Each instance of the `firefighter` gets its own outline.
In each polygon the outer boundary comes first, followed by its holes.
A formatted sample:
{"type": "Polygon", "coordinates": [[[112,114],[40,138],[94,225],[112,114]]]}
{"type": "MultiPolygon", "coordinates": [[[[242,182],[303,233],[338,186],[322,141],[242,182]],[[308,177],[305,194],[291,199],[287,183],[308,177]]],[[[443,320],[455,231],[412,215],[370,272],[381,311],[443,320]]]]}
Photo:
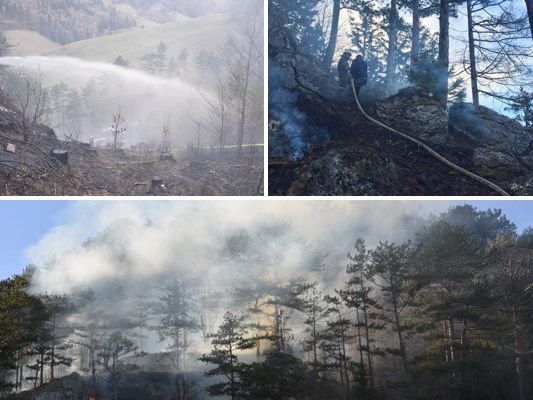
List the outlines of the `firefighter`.
{"type": "Polygon", "coordinates": [[[351,66],[350,72],[353,79],[356,90],[357,96],[359,96],[359,93],[362,87],[367,83],[368,79],[368,67],[362,56],[358,55],[353,62],[351,66]]]}
{"type": "Polygon", "coordinates": [[[349,76],[350,64],[351,52],[345,51],[342,55],[338,63],[339,85],[342,90],[349,86],[349,76]]]}

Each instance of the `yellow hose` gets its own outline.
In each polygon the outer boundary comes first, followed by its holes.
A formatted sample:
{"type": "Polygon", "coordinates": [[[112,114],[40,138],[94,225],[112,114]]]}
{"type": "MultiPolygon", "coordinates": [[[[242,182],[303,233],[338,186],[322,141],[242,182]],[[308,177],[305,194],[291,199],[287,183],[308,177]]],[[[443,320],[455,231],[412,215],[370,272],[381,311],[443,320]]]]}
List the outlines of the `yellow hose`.
{"type": "Polygon", "coordinates": [[[353,78],[350,79],[351,84],[351,88],[357,105],[362,114],[369,120],[374,123],[418,145],[423,148],[434,157],[449,167],[468,177],[469,177],[488,187],[504,196],[509,196],[511,195],[497,185],[488,180],[473,173],[461,167],[442,156],[423,142],[413,137],[388,126],[376,120],[367,114],[362,107],[359,101],[353,78]]]}

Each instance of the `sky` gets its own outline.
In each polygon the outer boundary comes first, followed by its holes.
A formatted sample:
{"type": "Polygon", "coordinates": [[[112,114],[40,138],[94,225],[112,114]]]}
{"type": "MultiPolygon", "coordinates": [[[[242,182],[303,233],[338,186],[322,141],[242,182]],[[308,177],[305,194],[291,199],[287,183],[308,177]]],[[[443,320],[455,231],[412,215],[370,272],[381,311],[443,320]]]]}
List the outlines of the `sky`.
{"type": "MultiPolygon", "coordinates": [[[[4,279],[14,274],[21,272],[28,263],[32,255],[32,251],[38,243],[41,251],[45,250],[53,251],[55,241],[64,243],[75,242],[87,237],[104,222],[113,218],[118,218],[122,215],[127,216],[135,203],[131,201],[116,202],[110,201],[97,202],[91,201],[17,201],[0,201],[0,219],[1,223],[0,238],[0,279],[4,279]],[[74,224],[76,229],[64,229],[69,224],[74,224]],[[79,214],[83,209],[83,219],[79,214]]],[[[473,205],[479,209],[501,208],[510,220],[514,222],[520,231],[533,225],[533,201],[508,201],[493,200],[489,201],[480,200],[465,202],[473,205]]],[[[462,201],[450,201],[435,200],[431,201],[404,201],[404,203],[416,203],[423,213],[434,212],[438,210],[444,210],[450,206],[466,203],[462,201]]],[[[145,215],[155,215],[153,210],[162,210],[161,202],[144,202],[135,202],[136,208],[140,203],[145,210],[152,210],[145,215]]],[[[297,201],[287,201],[287,207],[294,209],[299,207],[297,201]]],[[[257,202],[243,202],[241,208],[244,219],[246,214],[245,205],[257,202]]],[[[268,202],[276,205],[278,210],[283,208],[283,202],[268,202]]],[[[208,207],[210,203],[202,203],[208,207]]],[[[254,212],[258,212],[259,208],[255,208],[254,212]]],[[[180,207],[176,202],[174,206],[180,207]]],[[[284,214],[278,211],[279,215],[284,214]]]]}

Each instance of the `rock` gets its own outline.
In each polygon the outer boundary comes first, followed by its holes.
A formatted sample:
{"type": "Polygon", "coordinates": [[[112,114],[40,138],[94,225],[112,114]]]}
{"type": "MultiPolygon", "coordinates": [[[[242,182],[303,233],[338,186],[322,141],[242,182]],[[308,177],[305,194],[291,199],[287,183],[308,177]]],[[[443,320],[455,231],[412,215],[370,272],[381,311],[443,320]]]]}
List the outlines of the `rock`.
{"type": "Polygon", "coordinates": [[[165,161],[173,163],[176,163],[176,159],[174,157],[171,153],[161,153],[159,159],[161,161],[165,161]]]}
{"type": "Polygon", "coordinates": [[[509,180],[524,172],[523,169],[517,160],[511,156],[498,151],[483,147],[474,149],[473,160],[475,166],[476,172],[483,176],[491,177],[501,181],[509,180]]]}
{"type": "Polygon", "coordinates": [[[453,105],[450,110],[450,123],[455,127],[459,129],[480,145],[484,145],[506,153],[520,154],[527,151],[533,139],[533,131],[527,129],[515,120],[500,114],[485,107],[480,106],[477,112],[474,112],[472,104],[453,105]]]}
{"type": "Polygon", "coordinates": [[[45,125],[37,125],[35,129],[36,133],[50,138],[57,139],[57,135],[56,135],[54,130],[51,128],[45,125]]]}
{"type": "Polygon", "coordinates": [[[376,111],[380,121],[396,129],[425,141],[434,143],[443,144],[447,142],[450,137],[448,130],[448,113],[440,104],[429,98],[416,96],[395,95],[378,103],[376,111]]]}
{"type": "Polygon", "coordinates": [[[162,178],[158,177],[159,176],[155,176],[152,178],[151,185],[151,191],[154,192],[162,190],[164,187],[162,178]]]}
{"type": "Polygon", "coordinates": [[[55,159],[59,161],[64,164],[68,164],[68,158],[69,156],[68,151],[64,150],[55,149],[50,152],[50,156],[55,159]]]}
{"type": "Polygon", "coordinates": [[[9,143],[8,143],[6,147],[6,151],[10,153],[13,153],[13,155],[16,151],[16,145],[9,143]]]}
{"type": "Polygon", "coordinates": [[[89,148],[85,150],[85,154],[90,157],[95,158],[96,158],[98,153],[96,148],[89,148]]]}

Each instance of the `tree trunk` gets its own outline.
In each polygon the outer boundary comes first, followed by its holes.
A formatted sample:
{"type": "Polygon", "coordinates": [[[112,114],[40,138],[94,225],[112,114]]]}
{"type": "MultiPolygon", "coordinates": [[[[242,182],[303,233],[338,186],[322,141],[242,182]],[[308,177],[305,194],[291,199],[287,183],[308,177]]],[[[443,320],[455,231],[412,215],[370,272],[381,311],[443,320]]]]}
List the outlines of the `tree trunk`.
{"type": "Polygon", "coordinates": [[[395,79],[396,65],[397,40],[398,28],[398,21],[397,0],[391,0],[391,7],[389,15],[389,24],[388,35],[389,39],[388,48],[387,58],[386,79],[386,89],[388,94],[392,94],[395,79]]]}
{"type": "Polygon", "coordinates": [[[112,372],[112,386],[113,396],[113,400],[117,400],[117,391],[116,372],[116,357],[113,357],[112,372]]]}
{"type": "Polygon", "coordinates": [[[54,375],[55,365],[55,346],[52,346],[51,350],[50,369],[50,381],[53,381],[55,377],[54,375]]]}
{"type": "Polygon", "coordinates": [[[15,388],[15,392],[17,392],[19,388],[19,370],[21,362],[20,359],[21,358],[20,355],[21,351],[19,350],[17,350],[16,355],[16,375],[15,388]]]}
{"type": "Polygon", "coordinates": [[[515,310],[513,306],[512,318],[513,326],[513,342],[514,358],[516,370],[518,389],[519,400],[525,400],[523,378],[522,359],[522,355],[519,337],[518,328],[518,323],[515,310]]]}
{"type": "Polygon", "coordinates": [[[230,368],[230,378],[231,392],[231,396],[232,400],[236,400],[236,384],[234,372],[233,359],[233,349],[231,344],[230,342],[229,348],[230,368]]]}
{"type": "Polygon", "coordinates": [[[359,352],[361,368],[364,368],[364,364],[363,353],[362,345],[361,330],[360,323],[359,308],[356,308],[356,312],[357,330],[358,344],[359,348],[359,352]]]}
{"type": "Polygon", "coordinates": [[[39,380],[40,386],[42,386],[44,382],[44,353],[41,352],[39,359],[39,364],[40,362],[39,369],[39,380]]]}
{"type": "Polygon", "coordinates": [[[413,0],[412,3],[412,38],[411,36],[412,44],[410,66],[412,70],[416,65],[419,59],[420,45],[420,0],[413,0]]]}
{"type": "Polygon", "coordinates": [[[532,38],[533,40],[533,0],[525,0],[527,11],[528,13],[530,26],[532,38]]]}
{"type": "MultiPolygon", "coordinates": [[[[370,339],[368,319],[367,310],[367,303],[365,299],[363,299],[363,313],[365,328],[365,333],[367,352],[367,358],[369,374],[370,386],[374,390],[374,380],[372,362],[371,358],[370,339]]],[[[364,294],[365,288],[363,282],[363,275],[361,272],[360,276],[361,282],[361,290],[364,294]]]]}
{"type": "MultiPolygon", "coordinates": [[[[341,352],[342,350],[342,363],[344,372],[344,376],[346,383],[345,399],[349,397],[350,389],[350,383],[348,373],[348,369],[346,351],[346,338],[344,329],[342,329],[342,333],[341,337],[342,343],[341,352]]],[[[340,316],[339,314],[339,318],[341,318],[340,316]]]]}
{"type": "Polygon", "coordinates": [[[332,21],[329,41],[323,61],[323,65],[324,69],[329,71],[332,63],[336,48],[338,32],[339,24],[341,0],[333,0],[333,8],[332,21]]]}
{"type": "Polygon", "coordinates": [[[436,95],[438,101],[445,107],[447,106],[448,90],[448,80],[449,58],[449,0],[440,0],[440,12],[439,23],[440,27],[439,40],[439,49],[438,62],[441,67],[441,71],[440,72],[442,75],[439,80],[441,84],[436,95]]]}
{"type": "Polygon", "coordinates": [[[410,378],[410,371],[407,358],[406,351],[406,347],[405,342],[403,336],[403,329],[402,329],[396,296],[393,294],[393,309],[395,321],[396,328],[398,337],[400,350],[400,354],[405,372],[410,378]]]}
{"type": "Polygon", "coordinates": [[[473,18],[472,13],[473,9],[472,4],[472,0],[467,0],[467,8],[468,30],[469,52],[470,74],[471,82],[472,98],[475,111],[479,108],[479,93],[477,75],[477,69],[475,51],[475,46],[473,28],[473,18]]]}

